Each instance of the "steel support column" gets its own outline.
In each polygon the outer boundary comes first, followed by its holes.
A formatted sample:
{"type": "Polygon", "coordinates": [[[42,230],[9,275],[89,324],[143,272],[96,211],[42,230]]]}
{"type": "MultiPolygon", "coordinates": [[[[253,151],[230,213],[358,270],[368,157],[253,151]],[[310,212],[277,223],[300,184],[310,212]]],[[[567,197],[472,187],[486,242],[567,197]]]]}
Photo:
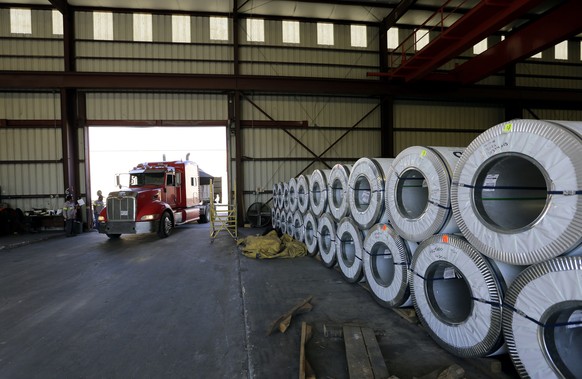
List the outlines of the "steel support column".
{"type": "Polygon", "coordinates": [[[61,111],[61,129],[62,137],[64,186],[63,190],[67,188],[76,196],[80,196],[80,182],[78,144],[78,138],[76,120],[77,122],[77,111],[76,107],[77,101],[77,90],[64,89],[60,91],[61,111]]]}
{"type": "Polygon", "coordinates": [[[381,157],[386,158],[394,158],[394,98],[386,96],[381,99],[381,133],[380,131],[381,139],[381,157]]]}

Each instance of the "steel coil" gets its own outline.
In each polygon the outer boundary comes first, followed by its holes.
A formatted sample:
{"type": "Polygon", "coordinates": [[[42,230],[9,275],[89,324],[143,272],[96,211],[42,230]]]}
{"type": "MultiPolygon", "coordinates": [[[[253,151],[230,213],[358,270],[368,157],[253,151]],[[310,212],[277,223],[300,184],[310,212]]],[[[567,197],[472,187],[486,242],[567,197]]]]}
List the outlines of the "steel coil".
{"type": "Polygon", "coordinates": [[[273,229],[277,229],[278,227],[278,220],[277,209],[273,207],[272,209],[271,207],[271,224],[273,229]]]}
{"type": "Polygon", "coordinates": [[[363,277],[363,271],[362,267],[363,257],[363,247],[364,233],[359,229],[357,224],[350,217],[343,217],[337,225],[336,230],[336,254],[339,267],[342,275],[347,282],[352,283],[359,282],[363,277]]]}
{"type": "Polygon", "coordinates": [[[412,255],[416,249],[417,243],[407,241],[400,237],[390,225],[384,224],[375,224],[368,232],[364,242],[363,266],[366,280],[376,301],[381,305],[387,307],[403,307],[412,305],[409,284],[409,267],[412,255]]]}
{"type": "Polygon", "coordinates": [[[277,184],[277,208],[281,210],[284,209],[284,203],[283,205],[284,197],[284,186],[283,182],[281,182],[277,184]]]}
{"type": "Polygon", "coordinates": [[[505,290],[521,269],[519,266],[512,266],[493,261],[480,253],[463,238],[459,236],[445,234],[430,237],[419,245],[412,259],[411,267],[412,275],[410,284],[413,303],[419,319],[433,339],[449,352],[462,357],[482,357],[498,352],[503,346],[503,340],[501,316],[501,305],[505,290]]]}
{"type": "Polygon", "coordinates": [[[304,235],[305,231],[304,220],[303,214],[298,210],[296,210],[293,215],[293,238],[298,241],[303,242],[304,242],[304,235]]]}
{"type": "Polygon", "coordinates": [[[558,257],[528,267],[519,275],[510,287],[505,298],[503,313],[503,330],[511,358],[521,378],[582,378],[582,257],[577,257],[558,257]]]}
{"type": "Polygon", "coordinates": [[[292,237],[293,237],[295,233],[294,214],[289,211],[285,213],[286,235],[287,234],[292,237]]]}
{"type": "Polygon", "coordinates": [[[283,182],[283,193],[282,198],[283,196],[282,209],[284,209],[286,213],[290,211],[289,190],[289,183],[287,182],[283,182]]]}
{"type": "Polygon", "coordinates": [[[317,255],[318,251],[318,225],[317,220],[313,214],[313,213],[309,211],[305,214],[304,219],[304,241],[307,247],[308,255],[313,256],[317,255]]]}
{"type": "Polygon", "coordinates": [[[368,229],[373,225],[380,222],[387,222],[387,217],[384,204],[385,178],[393,159],[383,158],[372,159],[364,157],[359,159],[353,166],[349,176],[348,193],[348,198],[351,216],[362,230],[368,229]]]}
{"type": "Polygon", "coordinates": [[[338,221],[345,217],[350,215],[350,208],[348,199],[349,177],[352,166],[343,164],[337,164],[332,167],[329,178],[328,187],[328,203],[330,212],[336,221],[338,221]]]}
{"type": "Polygon", "coordinates": [[[305,215],[309,210],[309,196],[311,175],[300,175],[297,180],[297,193],[298,207],[299,211],[305,215]]]}
{"type": "Polygon", "coordinates": [[[297,181],[295,178],[291,178],[288,183],[289,187],[288,202],[289,200],[289,211],[293,213],[298,209],[297,185],[297,181]]]}
{"type": "Polygon", "coordinates": [[[451,195],[454,217],[461,231],[468,241],[484,254],[494,259],[517,265],[526,265],[540,262],[572,251],[582,244],[582,128],[582,123],[529,120],[515,120],[494,126],[477,137],[465,150],[454,171],[451,195]]]}
{"type": "Polygon", "coordinates": [[[288,234],[287,231],[288,231],[286,219],[286,213],[284,210],[280,210],[279,217],[279,228],[282,234],[288,234]]]}
{"type": "Polygon", "coordinates": [[[310,183],[310,190],[309,194],[310,198],[310,204],[311,210],[315,215],[319,217],[327,211],[328,205],[328,200],[327,202],[328,195],[327,190],[328,184],[327,186],[330,170],[321,170],[317,169],[312,172],[310,183]]]}
{"type": "Polygon", "coordinates": [[[459,231],[453,217],[450,199],[450,192],[453,170],[462,153],[465,148],[412,146],[404,150],[396,156],[387,175],[385,193],[385,205],[390,223],[401,237],[411,241],[420,242],[435,234],[444,233],[454,233],[459,231]]]}
{"type": "Polygon", "coordinates": [[[323,265],[329,268],[333,267],[337,263],[336,250],[336,245],[335,241],[336,237],[336,224],[332,216],[328,213],[324,213],[318,220],[318,236],[317,236],[319,252],[323,265]]]}
{"type": "Polygon", "coordinates": [[[272,205],[273,203],[272,209],[279,208],[278,201],[278,183],[276,183],[273,185],[272,192],[272,205]]]}

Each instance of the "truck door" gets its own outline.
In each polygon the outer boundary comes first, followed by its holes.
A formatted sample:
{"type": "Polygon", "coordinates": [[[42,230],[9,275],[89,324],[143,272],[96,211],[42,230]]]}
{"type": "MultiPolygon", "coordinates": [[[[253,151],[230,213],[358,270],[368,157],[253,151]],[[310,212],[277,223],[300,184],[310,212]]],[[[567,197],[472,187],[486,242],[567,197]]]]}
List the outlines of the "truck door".
{"type": "Polygon", "coordinates": [[[170,205],[173,209],[175,209],[177,204],[177,192],[176,187],[175,174],[173,173],[167,173],[166,176],[165,191],[164,189],[166,199],[166,203],[170,205]]]}

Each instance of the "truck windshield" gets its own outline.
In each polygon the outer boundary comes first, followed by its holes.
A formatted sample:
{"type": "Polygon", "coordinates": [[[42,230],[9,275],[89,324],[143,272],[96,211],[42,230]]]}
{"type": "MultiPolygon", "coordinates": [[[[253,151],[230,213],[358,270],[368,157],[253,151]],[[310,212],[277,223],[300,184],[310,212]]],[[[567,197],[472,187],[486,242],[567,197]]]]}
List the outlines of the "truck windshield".
{"type": "Polygon", "coordinates": [[[158,185],[160,186],[164,184],[164,175],[163,171],[158,173],[146,173],[130,174],[130,186],[158,185]]]}

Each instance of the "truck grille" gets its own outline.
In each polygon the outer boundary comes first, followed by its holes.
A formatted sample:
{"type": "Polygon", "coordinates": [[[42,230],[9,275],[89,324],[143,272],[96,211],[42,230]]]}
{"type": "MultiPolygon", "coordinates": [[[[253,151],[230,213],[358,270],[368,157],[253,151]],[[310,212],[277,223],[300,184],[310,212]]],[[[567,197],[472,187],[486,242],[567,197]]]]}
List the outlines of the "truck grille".
{"type": "Polygon", "coordinates": [[[107,217],[109,221],[135,221],[135,197],[111,197],[107,199],[107,217]]]}

